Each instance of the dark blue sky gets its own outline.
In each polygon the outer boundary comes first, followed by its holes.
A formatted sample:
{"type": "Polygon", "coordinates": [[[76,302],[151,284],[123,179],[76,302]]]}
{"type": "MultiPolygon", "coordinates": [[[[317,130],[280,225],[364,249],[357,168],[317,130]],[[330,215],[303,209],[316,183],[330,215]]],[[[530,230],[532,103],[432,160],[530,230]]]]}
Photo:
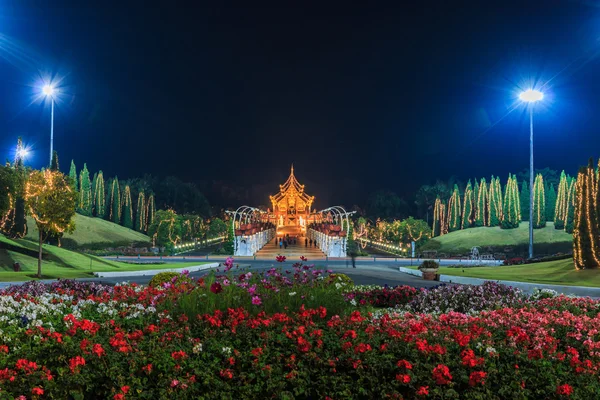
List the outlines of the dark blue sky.
{"type": "Polygon", "coordinates": [[[354,6],[349,2],[325,5],[321,2],[279,3],[181,2],[40,2],[0,0],[0,155],[10,158],[18,135],[34,148],[30,164],[40,168],[48,159],[49,109],[32,102],[35,77],[48,72],[61,76],[63,97],[56,110],[55,143],[64,170],[73,157],[79,166],[86,161],[90,170],[125,178],[148,174],[178,176],[183,180],[201,182],[216,180],[249,189],[250,202],[261,203],[285,178],[293,161],[299,177],[321,205],[359,203],[373,190],[388,188],[412,200],[412,192],[421,184],[455,175],[462,179],[516,172],[528,167],[528,119],[522,106],[511,112],[520,86],[546,83],[547,99],[536,111],[536,166],[574,171],[591,156],[600,156],[600,82],[598,54],[600,47],[600,7],[593,1],[538,1],[416,2],[412,4],[354,6]]]}

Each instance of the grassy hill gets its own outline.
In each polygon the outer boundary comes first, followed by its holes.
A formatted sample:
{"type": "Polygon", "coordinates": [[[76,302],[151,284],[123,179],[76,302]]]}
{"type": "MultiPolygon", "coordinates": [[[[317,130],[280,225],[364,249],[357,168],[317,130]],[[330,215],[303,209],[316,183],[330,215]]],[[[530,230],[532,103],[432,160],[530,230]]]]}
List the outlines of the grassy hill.
{"type": "MultiPolygon", "coordinates": [[[[500,252],[506,247],[512,247],[517,251],[526,249],[528,245],[528,222],[521,222],[519,228],[513,229],[501,229],[497,227],[479,227],[456,231],[432,239],[423,246],[422,250],[436,250],[440,253],[453,254],[468,254],[473,246],[482,248],[491,247],[500,252]]],[[[572,235],[560,230],[554,229],[553,223],[549,222],[545,228],[534,230],[534,250],[536,254],[553,254],[559,252],[570,252],[572,244],[572,235]]]]}
{"type": "MultiPolygon", "coordinates": [[[[87,217],[76,213],[75,218],[76,231],[72,234],[66,234],[61,241],[62,247],[74,249],[76,248],[97,249],[112,247],[128,246],[136,242],[148,244],[152,241],[149,237],[143,234],[108,221],[98,218],[87,217]]],[[[34,221],[28,216],[28,233],[26,238],[36,241],[38,240],[38,231],[34,221]]]]}
{"type": "MultiPolygon", "coordinates": [[[[107,271],[128,271],[149,269],[182,268],[203,264],[198,262],[188,263],[176,263],[156,265],[139,265],[110,261],[94,256],[48,245],[44,245],[42,271],[44,279],[92,277],[92,272],[107,271]]],[[[10,239],[0,235],[0,281],[17,281],[32,280],[37,272],[37,259],[36,255],[38,248],[38,244],[26,239],[18,240],[10,239]],[[13,272],[13,265],[16,261],[20,264],[22,272],[13,272]]]]}

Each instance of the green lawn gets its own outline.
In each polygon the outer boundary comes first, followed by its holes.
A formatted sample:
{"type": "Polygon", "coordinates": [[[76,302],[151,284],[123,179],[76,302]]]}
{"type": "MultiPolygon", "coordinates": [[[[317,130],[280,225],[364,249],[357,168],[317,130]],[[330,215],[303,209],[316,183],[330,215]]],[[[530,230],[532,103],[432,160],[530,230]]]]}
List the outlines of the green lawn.
{"type": "MultiPolygon", "coordinates": [[[[449,233],[445,235],[433,238],[423,247],[423,250],[436,250],[441,253],[468,253],[472,247],[484,247],[493,246],[497,248],[504,246],[526,246],[528,242],[528,232],[529,226],[528,222],[521,222],[519,227],[515,229],[502,229],[498,227],[480,227],[461,230],[449,233]]],[[[572,242],[572,235],[561,230],[555,230],[552,222],[549,222],[545,228],[534,230],[534,242],[540,244],[553,244],[570,245],[572,242]]]]}
{"type": "Polygon", "coordinates": [[[463,268],[456,268],[440,267],[439,273],[445,275],[472,277],[491,280],[500,280],[526,282],[571,286],[600,287],[600,270],[576,270],[571,259],[510,266],[463,268]]]}
{"type": "MultiPolygon", "coordinates": [[[[134,242],[141,242],[150,243],[151,239],[147,236],[141,233],[99,218],[94,218],[76,214],[74,218],[76,229],[73,234],[65,234],[63,240],[66,245],[70,240],[77,246],[83,247],[94,245],[104,247],[109,247],[126,246],[134,242]]],[[[36,241],[38,240],[38,230],[32,218],[28,217],[28,232],[26,238],[36,241]]]]}
{"type": "MultiPolygon", "coordinates": [[[[200,262],[153,264],[131,264],[105,260],[101,258],[48,245],[43,245],[43,251],[47,256],[42,265],[42,273],[45,279],[91,277],[93,272],[109,271],[113,272],[176,268],[183,268],[205,264],[200,262]]],[[[0,248],[0,281],[20,281],[34,279],[33,275],[37,272],[37,258],[11,250],[0,248]],[[19,262],[22,270],[21,272],[13,272],[13,266],[14,262],[19,262]]],[[[0,235],[0,244],[5,243],[37,251],[37,244],[27,240],[12,240],[0,235]]]]}

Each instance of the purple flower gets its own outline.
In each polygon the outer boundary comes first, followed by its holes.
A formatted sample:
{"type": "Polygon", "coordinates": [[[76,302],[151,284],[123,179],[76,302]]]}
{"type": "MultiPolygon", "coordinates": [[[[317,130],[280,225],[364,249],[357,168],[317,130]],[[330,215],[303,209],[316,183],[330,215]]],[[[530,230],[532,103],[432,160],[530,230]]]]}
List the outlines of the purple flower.
{"type": "Polygon", "coordinates": [[[262,302],[260,298],[261,297],[255,296],[253,296],[252,299],[252,303],[253,305],[257,305],[257,306],[262,304],[262,302]]]}

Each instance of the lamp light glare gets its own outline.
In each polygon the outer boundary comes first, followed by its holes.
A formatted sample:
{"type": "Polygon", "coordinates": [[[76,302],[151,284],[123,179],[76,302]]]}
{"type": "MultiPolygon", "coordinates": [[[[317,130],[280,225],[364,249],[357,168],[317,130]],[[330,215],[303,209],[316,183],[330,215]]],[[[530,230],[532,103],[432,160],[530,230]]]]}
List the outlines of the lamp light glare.
{"type": "Polygon", "coordinates": [[[535,102],[543,99],[543,93],[532,89],[528,89],[520,94],[519,96],[522,101],[531,102],[535,102]]]}
{"type": "Polygon", "coordinates": [[[42,91],[46,96],[52,96],[55,92],[56,91],[54,87],[52,85],[48,84],[47,84],[43,86],[42,91]]]}

